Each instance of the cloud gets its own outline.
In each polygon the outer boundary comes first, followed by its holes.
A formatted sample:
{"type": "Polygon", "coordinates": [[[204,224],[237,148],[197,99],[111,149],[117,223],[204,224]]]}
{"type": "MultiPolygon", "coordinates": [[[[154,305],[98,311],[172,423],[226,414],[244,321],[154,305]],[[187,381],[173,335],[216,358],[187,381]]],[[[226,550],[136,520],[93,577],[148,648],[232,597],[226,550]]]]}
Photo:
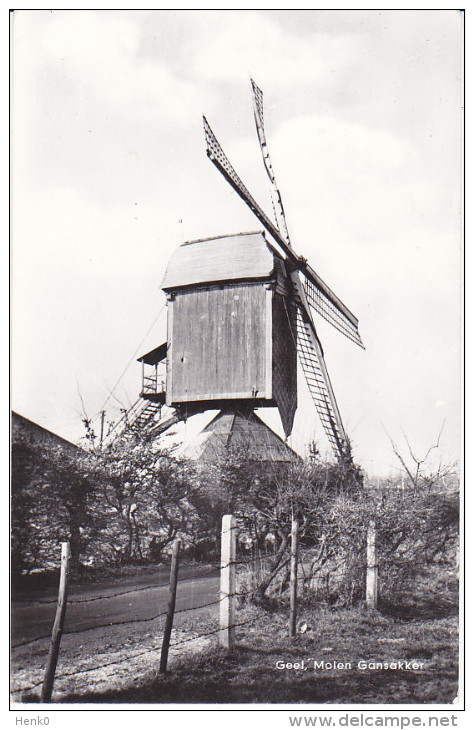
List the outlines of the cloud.
{"type": "Polygon", "coordinates": [[[122,118],[146,116],[158,123],[186,124],[190,106],[196,103],[197,90],[195,85],[173,72],[166,60],[158,55],[152,58],[141,55],[141,29],[140,16],[123,13],[119,15],[90,11],[56,11],[39,16],[34,14],[35,22],[21,17],[20,29],[26,42],[29,35],[35,35],[37,40],[32,46],[30,72],[33,65],[39,67],[38,80],[40,84],[55,85],[58,90],[56,102],[60,108],[62,102],[70,106],[74,104],[77,108],[99,106],[108,109],[109,113],[119,110],[122,118]]]}
{"type": "Polygon", "coordinates": [[[347,32],[338,34],[314,33],[307,38],[293,33],[283,25],[276,22],[270,17],[254,11],[248,12],[239,11],[222,13],[196,13],[195,18],[197,28],[202,30],[194,35],[194,60],[192,71],[196,77],[216,81],[241,83],[247,80],[244,75],[251,72],[259,84],[271,84],[273,89],[285,90],[299,88],[311,83],[316,86],[329,86],[348,67],[361,40],[356,34],[347,32]],[[212,38],[212,43],[206,42],[206,38],[212,38]]]}
{"type": "MultiPolygon", "coordinates": [[[[323,236],[323,240],[337,242],[343,252],[356,242],[367,250],[383,247],[390,240],[403,254],[407,253],[406,233],[410,233],[410,247],[415,233],[418,237],[418,246],[425,246],[430,235],[451,231],[459,221],[459,214],[447,204],[444,195],[446,181],[442,178],[432,177],[430,169],[425,169],[425,159],[412,141],[388,130],[348,121],[326,115],[313,115],[284,122],[269,141],[277,177],[281,186],[288,214],[293,210],[300,210],[294,225],[313,229],[315,235],[323,236]]],[[[451,181],[452,195],[459,191],[459,181],[451,181]]]]}

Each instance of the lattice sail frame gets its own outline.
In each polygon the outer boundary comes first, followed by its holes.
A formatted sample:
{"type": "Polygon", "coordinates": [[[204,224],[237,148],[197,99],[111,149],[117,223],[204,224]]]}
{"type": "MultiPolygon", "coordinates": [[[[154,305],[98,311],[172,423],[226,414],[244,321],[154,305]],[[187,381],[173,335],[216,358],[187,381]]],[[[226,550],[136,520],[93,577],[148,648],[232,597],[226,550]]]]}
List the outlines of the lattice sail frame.
{"type": "Polygon", "coordinates": [[[308,388],[325,433],[334,452],[337,457],[344,455],[347,450],[347,438],[343,428],[341,419],[329,379],[323,356],[316,349],[311,335],[309,322],[305,322],[304,311],[300,304],[297,308],[297,350],[308,388]]]}
{"type": "Polygon", "coordinates": [[[363,349],[365,349],[357,327],[356,327],[344,317],[341,317],[339,312],[332,302],[305,276],[303,283],[306,296],[310,307],[332,325],[340,332],[353,342],[358,345],[363,349]]]}
{"type": "Polygon", "coordinates": [[[271,196],[274,215],[279,231],[291,248],[291,246],[281,194],[277,186],[275,177],[266,140],[264,127],[263,104],[263,93],[254,81],[251,78],[254,102],[254,117],[264,165],[271,184],[271,196]]]}

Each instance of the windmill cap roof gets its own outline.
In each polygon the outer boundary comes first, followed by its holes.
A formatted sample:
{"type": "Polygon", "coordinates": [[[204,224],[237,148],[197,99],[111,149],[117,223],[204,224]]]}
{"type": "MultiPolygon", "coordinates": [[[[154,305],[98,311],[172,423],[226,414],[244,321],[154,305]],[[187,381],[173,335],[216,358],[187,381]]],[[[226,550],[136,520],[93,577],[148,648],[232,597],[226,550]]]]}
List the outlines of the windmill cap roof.
{"type": "Polygon", "coordinates": [[[193,285],[218,281],[256,279],[263,279],[271,276],[274,268],[274,250],[268,245],[263,232],[242,233],[192,241],[183,244],[175,250],[168,264],[161,288],[167,290],[193,285]]]}

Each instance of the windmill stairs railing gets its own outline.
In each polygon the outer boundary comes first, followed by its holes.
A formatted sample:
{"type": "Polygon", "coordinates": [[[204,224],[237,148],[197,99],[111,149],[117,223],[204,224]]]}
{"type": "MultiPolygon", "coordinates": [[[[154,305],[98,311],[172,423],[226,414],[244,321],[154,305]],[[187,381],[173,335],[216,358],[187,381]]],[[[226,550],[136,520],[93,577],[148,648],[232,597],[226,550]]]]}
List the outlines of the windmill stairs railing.
{"type": "Polygon", "coordinates": [[[156,402],[147,400],[145,406],[131,423],[128,424],[133,431],[143,431],[153,424],[156,420],[161,418],[161,404],[156,402]]]}
{"type": "Polygon", "coordinates": [[[128,430],[136,433],[140,432],[142,433],[149,430],[160,422],[161,418],[162,404],[158,402],[145,399],[141,396],[132,406],[129,410],[125,411],[122,416],[112,427],[103,441],[103,447],[109,446],[128,430]]]}

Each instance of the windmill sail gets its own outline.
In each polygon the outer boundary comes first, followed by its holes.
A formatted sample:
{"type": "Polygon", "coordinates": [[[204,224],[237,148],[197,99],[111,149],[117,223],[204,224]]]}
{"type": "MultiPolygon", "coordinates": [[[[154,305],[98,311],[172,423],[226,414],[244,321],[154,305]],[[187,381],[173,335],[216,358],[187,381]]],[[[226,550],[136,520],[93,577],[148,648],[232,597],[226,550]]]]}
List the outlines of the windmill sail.
{"type": "Polygon", "coordinates": [[[290,247],[291,247],[281,195],[277,186],[266,140],[264,127],[263,106],[263,93],[254,81],[251,78],[254,102],[254,115],[259,142],[266,171],[272,185],[272,202],[276,221],[278,228],[290,247]]]}
{"type": "MultiPolygon", "coordinates": [[[[203,122],[207,148],[206,151],[209,158],[248,206],[276,241],[284,250],[288,249],[288,245],[282,238],[278,230],[255,200],[240,178],[225,154],[222,148],[214,134],[206,118],[207,117],[203,117],[203,122]]],[[[297,257],[293,254],[294,263],[296,264],[297,257]]]]}
{"type": "Polygon", "coordinates": [[[303,284],[309,306],[345,336],[363,349],[365,349],[357,326],[346,317],[342,316],[339,310],[329,298],[306,276],[303,284]]]}
{"type": "Polygon", "coordinates": [[[301,304],[297,308],[297,349],[300,361],[313,402],[325,432],[336,458],[342,457],[347,451],[347,439],[334,395],[326,366],[322,349],[311,323],[305,315],[306,313],[301,304]]]}
{"type": "Polygon", "coordinates": [[[358,345],[363,346],[358,329],[358,320],[309,265],[304,258],[297,256],[287,241],[258,204],[240,178],[228,159],[216,138],[206,118],[203,117],[205,135],[207,147],[207,155],[213,163],[251,210],[282,249],[293,266],[303,274],[309,284],[308,299],[312,307],[325,319],[358,345]]]}

